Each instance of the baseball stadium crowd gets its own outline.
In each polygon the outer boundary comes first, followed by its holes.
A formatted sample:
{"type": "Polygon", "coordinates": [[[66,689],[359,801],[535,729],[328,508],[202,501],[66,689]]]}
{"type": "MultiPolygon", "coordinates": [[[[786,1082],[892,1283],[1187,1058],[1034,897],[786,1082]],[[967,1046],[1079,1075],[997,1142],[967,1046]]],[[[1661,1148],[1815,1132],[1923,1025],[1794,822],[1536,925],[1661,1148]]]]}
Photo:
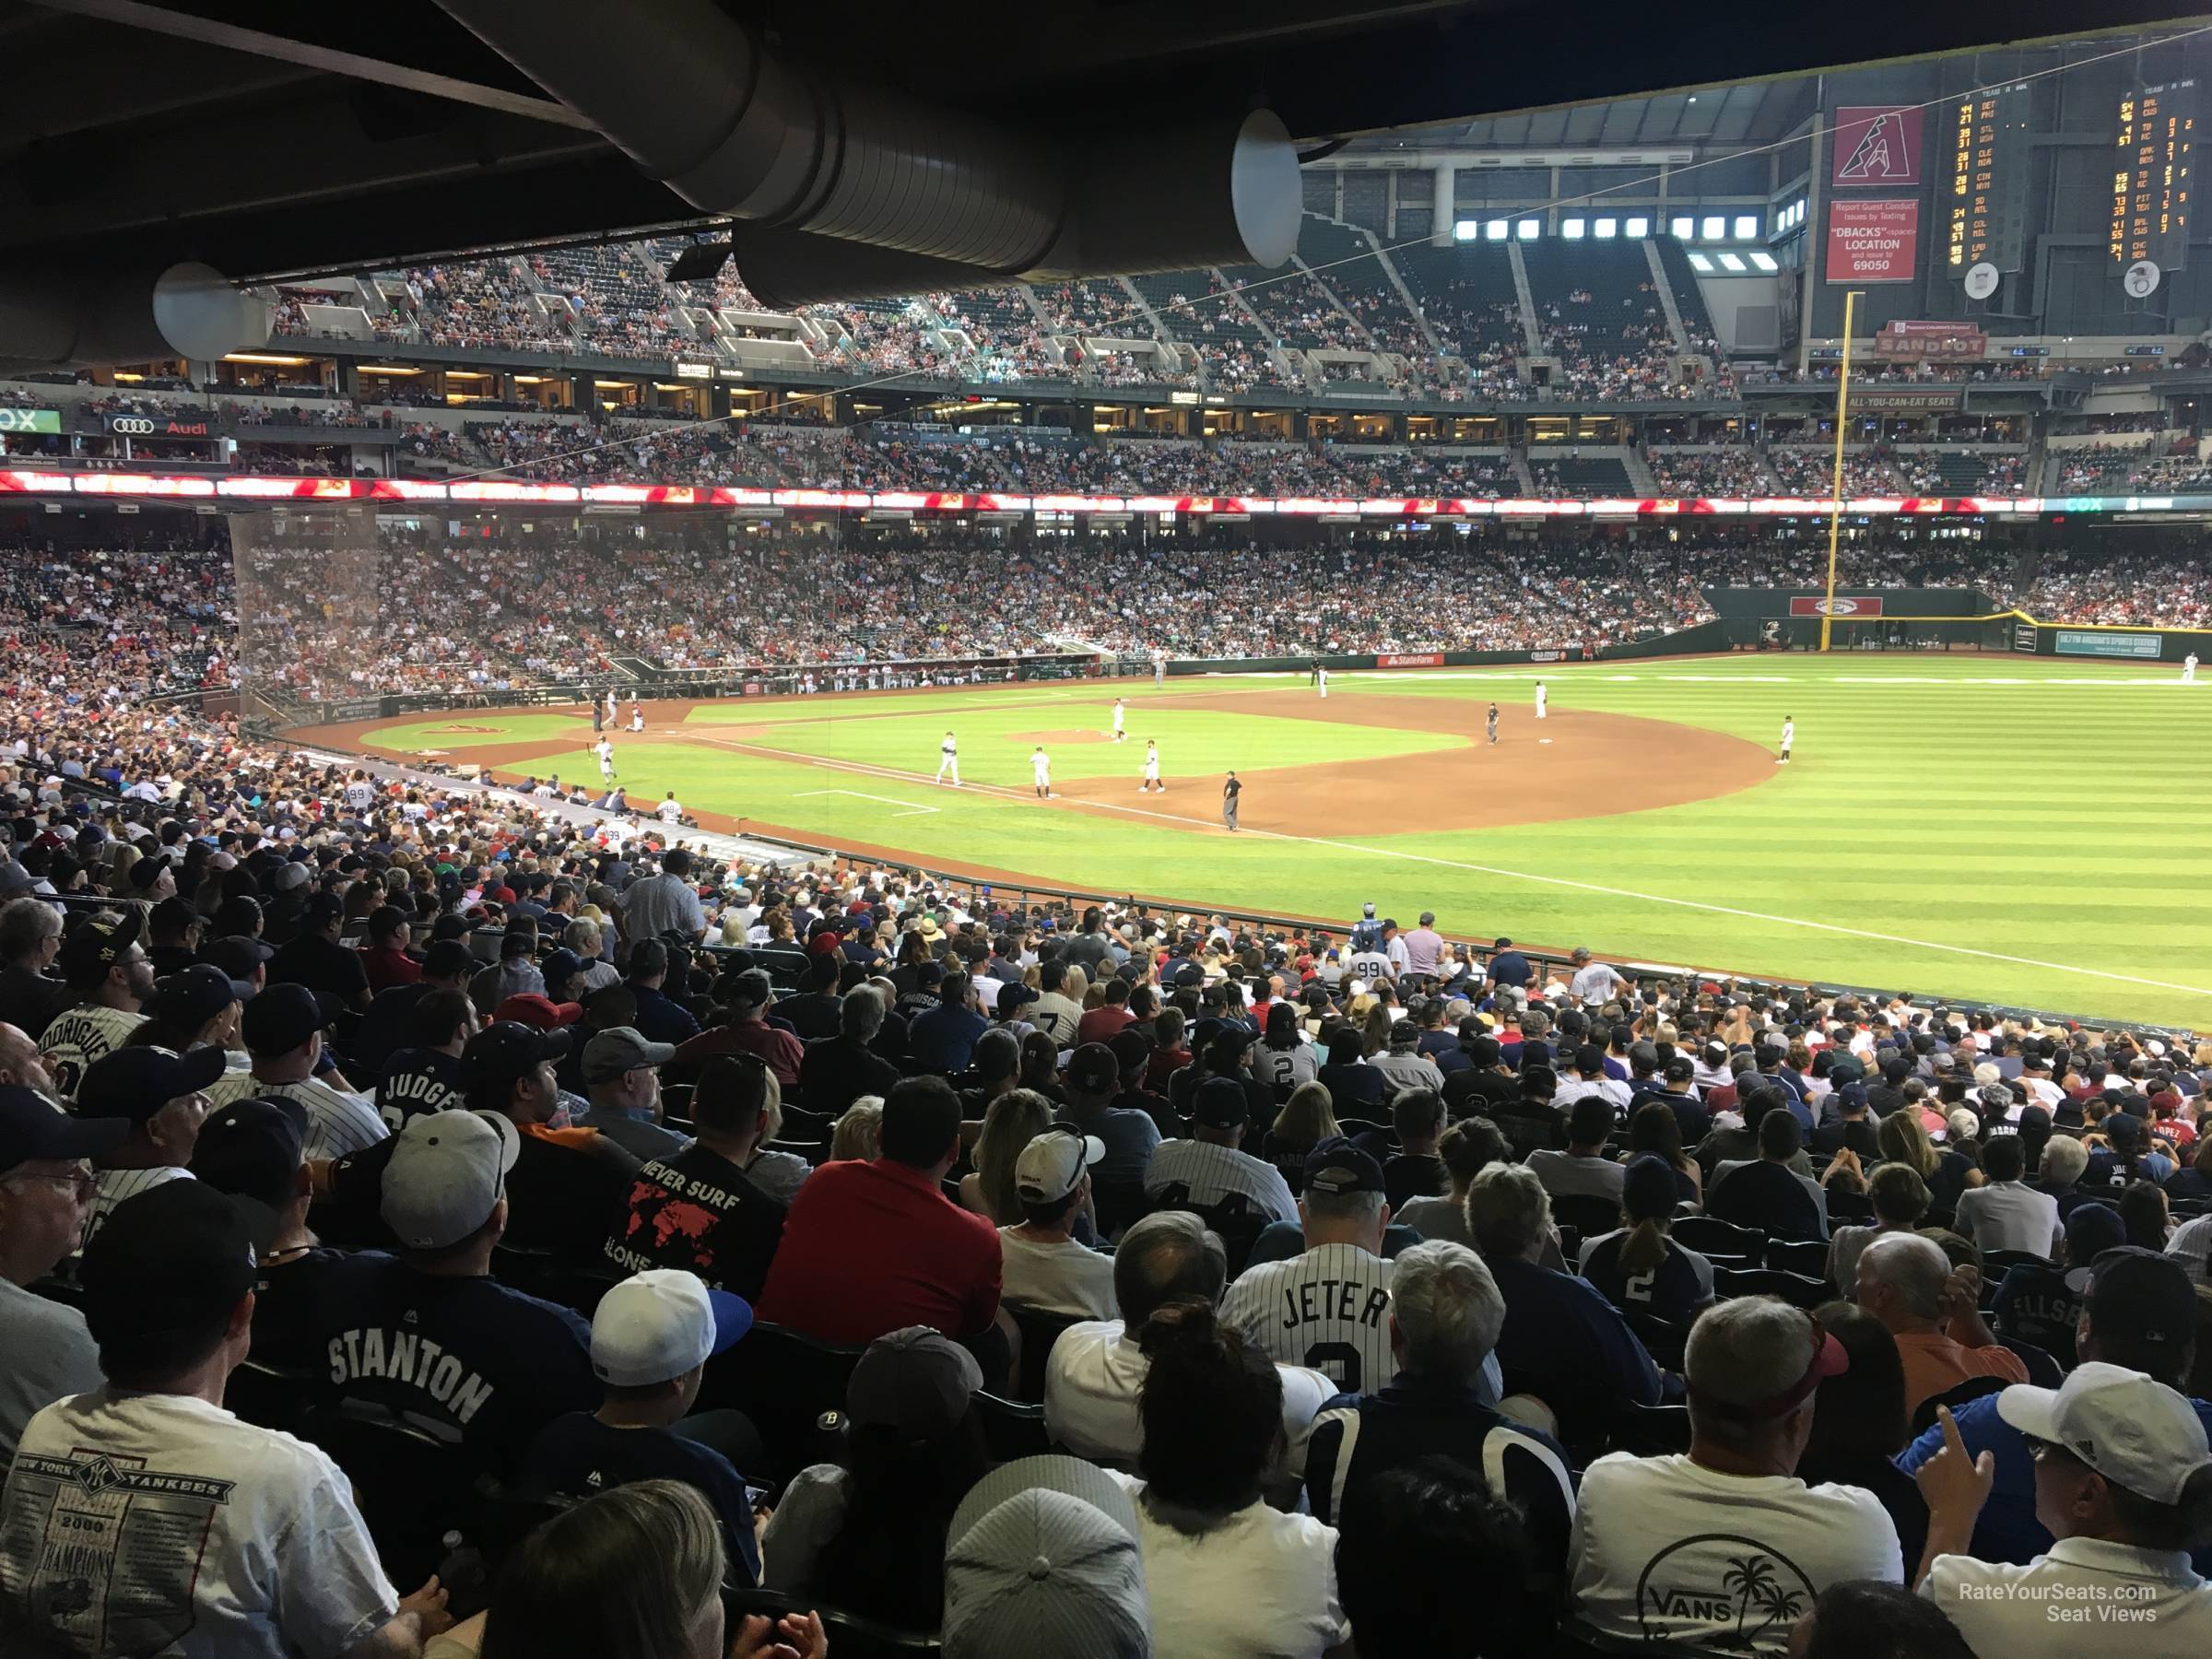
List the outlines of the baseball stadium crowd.
{"type": "Polygon", "coordinates": [[[2006,1659],[2110,1650],[2043,1618],[2046,1603],[2124,1596],[2144,1654],[2200,1653],[2212,1632],[2212,1341],[2211,1043],[1867,995],[1815,994],[1545,958],[1411,916],[1264,929],[1136,904],[1018,903],[984,886],[849,862],[759,864],[708,851],[678,805],[576,812],[551,782],[475,793],[388,781],[264,743],[71,661],[9,655],[0,690],[0,1644],[6,1652],[684,1656],[880,1654],[935,1640],[953,1657],[1582,1655],[1656,1642],[1681,1653],[2006,1659]]]}

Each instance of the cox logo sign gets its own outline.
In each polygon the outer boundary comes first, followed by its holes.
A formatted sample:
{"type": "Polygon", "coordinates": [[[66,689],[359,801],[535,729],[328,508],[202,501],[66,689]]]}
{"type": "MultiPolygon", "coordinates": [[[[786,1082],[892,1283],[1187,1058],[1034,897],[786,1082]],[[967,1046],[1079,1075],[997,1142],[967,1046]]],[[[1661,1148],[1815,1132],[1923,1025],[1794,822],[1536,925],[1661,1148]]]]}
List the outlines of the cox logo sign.
{"type": "Polygon", "coordinates": [[[155,429],[155,424],[151,418],[136,417],[119,417],[110,419],[109,429],[112,432],[129,435],[151,435],[155,429]]]}

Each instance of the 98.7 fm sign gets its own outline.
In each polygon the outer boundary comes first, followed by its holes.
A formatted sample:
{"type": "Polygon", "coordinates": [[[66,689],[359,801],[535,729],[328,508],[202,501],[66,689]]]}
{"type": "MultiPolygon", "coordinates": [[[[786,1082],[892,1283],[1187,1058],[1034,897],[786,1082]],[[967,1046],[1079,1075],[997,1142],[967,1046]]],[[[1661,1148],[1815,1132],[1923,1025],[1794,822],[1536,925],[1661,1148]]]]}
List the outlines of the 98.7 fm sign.
{"type": "Polygon", "coordinates": [[[0,406],[0,435],[14,434],[58,434],[62,429],[60,416],[57,410],[23,408],[0,406]]]}

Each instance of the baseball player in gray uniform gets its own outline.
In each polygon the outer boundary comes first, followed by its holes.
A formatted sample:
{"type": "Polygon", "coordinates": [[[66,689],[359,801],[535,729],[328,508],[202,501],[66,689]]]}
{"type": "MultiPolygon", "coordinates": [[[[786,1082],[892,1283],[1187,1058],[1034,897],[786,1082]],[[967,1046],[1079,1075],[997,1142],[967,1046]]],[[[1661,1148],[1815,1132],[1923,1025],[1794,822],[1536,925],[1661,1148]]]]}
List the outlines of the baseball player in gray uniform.
{"type": "Polygon", "coordinates": [[[1295,1257],[1248,1267],[1221,1299],[1221,1317],[1279,1362],[1322,1371],[1350,1394],[1382,1387],[1395,1371],[1390,1339],[1391,1262],[1379,1254],[1389,1213],[1382,1167],[1371,1155],[1344,1139],[1318,1147],[1306,1160],[1300,1209],[1306,1250],[1295,1257]]]}

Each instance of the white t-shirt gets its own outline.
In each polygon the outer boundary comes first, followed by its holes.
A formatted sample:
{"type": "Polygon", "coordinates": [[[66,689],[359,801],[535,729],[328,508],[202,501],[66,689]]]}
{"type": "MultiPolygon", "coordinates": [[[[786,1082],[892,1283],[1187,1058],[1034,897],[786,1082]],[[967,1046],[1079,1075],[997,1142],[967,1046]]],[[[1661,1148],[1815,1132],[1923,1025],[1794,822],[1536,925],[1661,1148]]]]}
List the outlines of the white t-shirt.
{"type": "Polygon", "coordinates": [[[1021,1237],[1013,1227],[1000,1229],[1002,1253],[1002,1298],[1006,1303],[1094,1320],[1112,1320],[1119,1315],[1113,1283],[1113,1259],[1072,1240],[1049,1244],[1021,1237]]]}
{"type": "Polygon", "coordinates": [[[1306,1515],[1282,1513],[1258,1501],[1192,1536],[1156,1518],[1144,1501],[1144,1480],[1114,1472],[1135,1505],[1152,1630],[1152,1659],[1315,1659],[1350,1635],[1334,1572],[1337,1530],[1306,1515]]]}
{"type": "MultiPolygon", "coordinates": [[[[1134,1463],[1143,1442],[1137,1397],[1149,1367],[1135,1339],[1117,1319],[1075,1325],[1063,1332],[1048,1356],[1044,1403],[1047,1426],[1053,1441],[1077,1455],[1098,1460],[1134,1463]]],[[[1279,1365],[1289,1475],[1302,1474],[1305,1441],[1315,1415],[1338,1391],[1333,1381],[1320,1371],[1279,1365]]]]}
{"type": "Polygon", "coordinates": [[[1956,1205],[1959,1230],[1971,1238],[1982,1251],[2021,1251],[2056,1260],[2065,1239],[2055,1198],[2018,1182],[2001,1182],[1962,1191],[1956,1205]]]}
{"type": "Polygon", "coordinates": [[[1950,1617],[1976,1655],[2003,1655],[2005,1659],[2070,1659],[2094,1653],[2177,1655],[2212,1652],[2212,1586],[2194,1571],[2187,1553],[2158,1551],[2077,1536],[2061,1540],[2030,1564],[1990,1563],[1958,1555],[1938,1556],[1919,1592],[1950,1617]]]}
{"type": "Polygon", "coordinates": [[[187,1659],[329,1659],[370,1636],[397,1614],[398,1603],[340,1471],[323,1452],[288,1435],[244,1424],[224,1409],[191,1396],[100,1390],[65,1399],[39,1413],[27,1427],[0,1505],[0,1597],[61,1640],[63,1652],[156,1653],[187,1659]]]}
{"type": "Polygon", "coordinates": [[[1698,1648],[1726,1635],[1732,1650],[1782,1656],[1792,1627],[1826,1586],[1851,1579],[1902,1583],[1901,1547],[1894,1524],[1871,1492],[1835,1484],[1809,1488],[1794,1477],[1738,1477],[1702,1468],[1684,1453],[1647,1458],[1615,1453],[1594,1461],[1583,1476],[1570,1547],[1570,1611],[1602,1637],[1630,1645],[1654,1641],[1698,1648]]]}

